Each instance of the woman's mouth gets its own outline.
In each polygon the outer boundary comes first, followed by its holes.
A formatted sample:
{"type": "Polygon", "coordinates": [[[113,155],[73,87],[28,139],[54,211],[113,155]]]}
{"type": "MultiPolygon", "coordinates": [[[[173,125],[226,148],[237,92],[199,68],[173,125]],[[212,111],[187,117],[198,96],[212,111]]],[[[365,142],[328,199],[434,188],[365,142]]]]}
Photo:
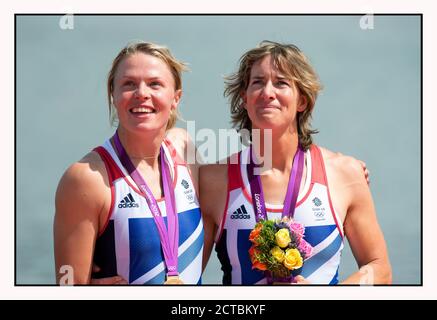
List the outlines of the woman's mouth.
{"type": "Polygon", "coordinates": [[[154,108],[150,107],[137,107],[130,109],[130,111],[133,114],[149,114],[156,113],[156,110],[154,108]]]}

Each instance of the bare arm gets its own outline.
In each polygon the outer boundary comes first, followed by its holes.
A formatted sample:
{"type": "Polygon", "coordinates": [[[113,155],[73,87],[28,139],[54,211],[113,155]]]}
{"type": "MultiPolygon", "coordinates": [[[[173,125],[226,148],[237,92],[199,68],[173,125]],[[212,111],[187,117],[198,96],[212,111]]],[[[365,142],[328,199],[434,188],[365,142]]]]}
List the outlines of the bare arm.
{"type": "Polygon", "coordinates": [[[345,182],[344,189],[344,194],[349,198],[346,217],[344,223],[344,231],[360,270],[347,278],[342,284],[357,284],[361,283],[372,284],[391,284],[391,268],[388,256],[386,245],[383,234],[378,223],[372,197],[366,181],[362,174],[362,166],[358,161],[349,158],[341,165],[344,169],[342,173],[345,182]]]}
{"type": "MultiPolygon", "coordinates": [[[[361,160],[357,159],[358,163],[360,164],[364,174],[364,176],[366,180],[367,184],[370,184],[370,171],[369,171],[365,162],[361,160]]],[[[335,154],[338,156],[345,156],[342,153],[338,152],[335,154]]]]}
{"type": "Polygon", "coordinates": [[[107,183],[99,170],[95,167],[97,155],[89,154],[83,160],[72,165],[65,173],[61,179],[56,194],[56,210],[54,222],[54,246],[56,277],[58,284],[63,276],[61,267],[66,266],[73,272],[72,279],[74,284],[87,284],[90,280],[92,262],[95,240],[97,236],[99,228],[99,219],[101,214],[105,207],[105,200],[104,191],[107,183]]]}
{"type": "Polygon", "coordinates": [[[227,166],[222,164],[215,164],[213,165],[205,165],[200,168],[200,203],[204,225],[204,231],[205,237],[204,244],[203,265],[203,269],[205,268],[211,254],[216,234],[222,219],[222,215],[226,204],[227,192],[227,166]]]}

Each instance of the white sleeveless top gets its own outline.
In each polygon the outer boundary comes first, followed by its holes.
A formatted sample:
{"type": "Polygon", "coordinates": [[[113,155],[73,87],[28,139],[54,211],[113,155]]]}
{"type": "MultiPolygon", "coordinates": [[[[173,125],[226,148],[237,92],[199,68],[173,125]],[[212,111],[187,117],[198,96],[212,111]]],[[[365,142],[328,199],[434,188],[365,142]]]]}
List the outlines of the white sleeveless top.
{"type": "MultiPolygon", "coordinates": [[[[305,155],[307,170],[306,180],[303,188],[299,193],[295,210],[294,219],[305,225],[305,234],[304,239],[314,247],[313,255],[305,261],[300,274],[313,284],[338,284],[338,270],[343,245],[343,226],[332,205],[322,156],[318,146],[312,145],[305,155]]],[[[218,257],[222,265],[223,275],[223,284],[241,284],[246,285],[267,283],[263,272],[252,268],[249,256],[249,249],[252,244],[249,240],[249,235],[256,223],[250,190],[250,185],[247,174],[247,166],[250,148],[246,148],[238,156],[238,164],[228,164],[228,189],[227,202],[220,229],[216,239],[216,249],[218,257]]],[[[281,218],[283,205],[270,205],[266,202],[267,215],[269,219],[281,218]]]]}
{"type": "MultiPolygon", "coordinates": [[[[101,146],[94,149],[103,159],[108,173],[112,197],[109,218],[103,231],[98,237],[95,250],[94,261],[102,270],[92,276],[98,278],[120,275],[131,284],[164,284],[166,271],[159,235],[151,212],[144,197],[121,163],[109,140],[101,146]]],[[[201,284],[203,241],[204,241],[203,226],[198,200],[190,174],[186,165],[179,157],[169,141],[165,140],[163,144],[167,162],[171,172],[179,223],[178,269],[182,281],[187,284],[201,284]]],[[[164,198],[157,200],[160,211],[166,224],[166,210],[164,198]]]]}

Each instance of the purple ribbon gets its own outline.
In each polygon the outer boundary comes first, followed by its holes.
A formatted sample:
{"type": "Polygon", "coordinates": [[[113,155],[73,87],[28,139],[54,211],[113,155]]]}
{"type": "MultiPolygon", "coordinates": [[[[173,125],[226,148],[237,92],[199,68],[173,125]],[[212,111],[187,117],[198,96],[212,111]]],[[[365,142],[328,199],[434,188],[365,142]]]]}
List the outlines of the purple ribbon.
{"type": "Polygon", "coordinates": [[[167,217],[167,221],[168,229],[166,228],[165,223],[156,200],[147,184],[139,172],[135,167],[129,157],[126,151],[122,145],[117,132],[113,136],[114,143],[121,162],[144,195],[152,214],[157,227],[164,256],[168,276],[178,276],[178,245],[179,237],[178,216],[175,210],[175,202],[174,191],[171,187],[172,183],[168,166],[164,160],[165,156],[163,147],[160,148],[160,161],[162,176],[167,217]]]}
{"type": "MultiPolygon", "coordinates": [[[[285,199],[282,215],[282,217],[288,217],[293,218],[298,194],[303,172],[304,156],[304,152],[299,144],[294,157],[285,199]]],[[[247,171],[251,189],[252,201],[255,213],[256,221],[267,219],[267,215],[262,187],[261,180],[259,175],[254,175],[254,169],[255,165],[253,160],[252,145],[249,150],[250,154],[250,161],[247,167],[247,171]]]]}
{"type": "Polygon", "coordinates": [[[295,278],[293,274],[291,272],[289,276],[285,277],[274,277],[270,271],[265,271],[266,281],[267,279],[267,284],[282,283],[286,284],[289,283],[293,283],[295,278]]]}

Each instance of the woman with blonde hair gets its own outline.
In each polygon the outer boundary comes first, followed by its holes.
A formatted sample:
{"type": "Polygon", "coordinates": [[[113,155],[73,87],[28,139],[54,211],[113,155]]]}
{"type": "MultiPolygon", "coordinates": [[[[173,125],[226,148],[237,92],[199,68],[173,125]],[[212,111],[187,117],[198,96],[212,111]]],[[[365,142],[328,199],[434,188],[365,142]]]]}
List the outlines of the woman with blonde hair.
{"type": "Polygon", "coordinates": [[[196,194],[197,186],[197,166],[184,163],[181,156],[185,154],[187,143],[178,129],[172,129],[177,118],[177,110],[182,94],[181,73],[187,68],[174,57],[167,48],[152,43],[138,42],[124,47],[115,59],[109,72],[107,85],[110,113],[118,118],[118,125],[114,136],[69,167],[60,181],[56,195],[56,211],[54,225],[55,258],[57,281],[61,283],[63,278],[62,270],[72,270],[72,284],[90,284],[93,263],[99,267],[99,272],[92,274],[94,278],[110,278],[113,283],[124,283],[124,279],[130,284],[201,284],[203,237],[203,225],[196,194]]]}

